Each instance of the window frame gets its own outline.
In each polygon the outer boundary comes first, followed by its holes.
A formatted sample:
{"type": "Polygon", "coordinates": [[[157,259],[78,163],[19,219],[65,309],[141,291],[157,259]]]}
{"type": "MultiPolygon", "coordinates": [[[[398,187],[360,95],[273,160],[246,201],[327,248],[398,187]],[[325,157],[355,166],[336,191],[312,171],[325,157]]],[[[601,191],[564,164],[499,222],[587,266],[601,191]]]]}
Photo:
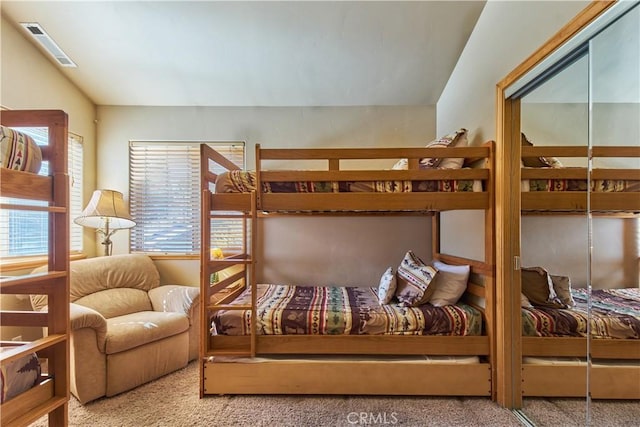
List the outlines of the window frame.
{"type": "Polygon", "coordinates": [[[130,230],[129,249],[130,253],[141,253],[154,257],[186,259],[199,257],[201,249],[201,212],[200,144],[208,144],[211,148],[220,150],[226,147],[225,154],[230,154],[232,160],[242,169],[246,163],[246,141],[215,141],[209,140],[195,141],[173,140],[129,140],[129,198],[130,212],[136,226],[130,230]],[[182,199],[170,201],[170,194],[161,194],[157,188],[168,188],[171,176],[185,176],[188,182],[174,183],[172,194],[186,194],[182,199]],[[156,221],[159,212],[173,212],[190,222],[186,225],[175,218],[165,217],[156,221]],[[166,232],[176,230],[176,234],[182,234],[181,238],[172,242],[166,236],[166,232]],[[174,188],[189,187],[181,193],[174,188]],[[173,174],[169,173],[168,165],[174,168],[173,174]],[[166,151],[165,158],[161,158],[163,147],[166,151]],[[184,205],[184,211],[180,211],[180,205],[184,205]],[[187,152],[180,153],[182,146],[187,152]],[[154,185],[154,181],[165,185],[154,185]],[[179,159],[184,164],[177,164],[179,159]],[[161,209],[167,205],[166,211],[161,209]],[[149,238],[155,234],[154,240],[149,238]],[[171,157],[175,154],[178,158],[171,157]]]}
{"type": "MultiPolygon", "coordinates": [[[[83,165],[84,149],[84,138],[80,135],[69,131],[67,139],[68,171],[70,189],[69,187],[70,255],[71,259],[78,259],[84,257],[83,250],[83,228],[73,222],[74,218],[82,213],[83,205],[84,169],[83,165]]],[[[44,252],[35,254],[0,254],[0,268],[4,271],[12,271],[35,267],[44,264],[48,258],[48,244],[44,244],[44,252]]],[[[11,127],[31,136],[39,146],[48,145],[48,136],[46,127],[11,127]]],[[[46,213],[42,213],[45,217],[44,222],[48,224],[46,213]]],[[[47,175],[41,168],[40,175],[47,175]]],[[[7,231],[7,239],[11,239],[10,233],[7,231]]],[[[11,221],[8,217],[5,221],[11,221]]],[[[4,227],[0,223],[0,228],[4,227]]]]}

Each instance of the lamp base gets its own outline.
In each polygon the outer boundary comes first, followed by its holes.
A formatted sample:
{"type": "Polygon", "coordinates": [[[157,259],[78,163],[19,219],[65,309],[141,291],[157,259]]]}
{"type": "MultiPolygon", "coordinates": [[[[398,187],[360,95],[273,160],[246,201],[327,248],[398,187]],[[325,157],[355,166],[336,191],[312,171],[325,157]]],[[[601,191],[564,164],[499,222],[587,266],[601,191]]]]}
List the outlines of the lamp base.
{"type": "Polygon", "coordinates": [[[112,255],[112,241],[109,239],[104,241],[100,244],[104,245],[104,256],[108,256],[112,255]]]}

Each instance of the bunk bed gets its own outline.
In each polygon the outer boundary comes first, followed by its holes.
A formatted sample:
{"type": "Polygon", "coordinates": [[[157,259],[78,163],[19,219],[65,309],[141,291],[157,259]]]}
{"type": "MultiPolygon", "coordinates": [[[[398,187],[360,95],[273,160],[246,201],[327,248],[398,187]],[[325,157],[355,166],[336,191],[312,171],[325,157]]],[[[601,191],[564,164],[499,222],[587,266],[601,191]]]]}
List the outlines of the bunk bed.
{"type": "MultiPolygon", "coordinates": [[[[586,167],[525,167],[521,169],[522,188],[521,199],[521,208],[524,213],[534,212],[567,213],[586,213],[588,206],[591,212],[611,214],[615,212],[626,213],[640,213],[640,179],[637,169],[607,168],[593,168],[590,174],[586,167]],[[590,185],[586,186],[589,178],[590,185]]],[[[522,159],[544,159],[542,164],[547,163],[552,166],[554,162],[546,160],[566,157],[587,158],[588,150],[587,146],[522,146],[522,159]]],[[[640,147],[626,146],[594,146],[591,154],[595,158],[640,158],[640,147]]]]}
{"type": "Polygon", "coordinates": [[[36,378],[30,382],[28,387],[8,394],[0,407],[2,426],[17,426],[30,424],[47,414],[50,425],[68,425],[69,375],[69,211],[69,181],[67,173],[67,130],[68,116],[61,110],[44,110],[0,112],[3,138],[14,138],[14,141],[3,140],[3,166],[0,170],[0,190],[3,201],[0,207],[4,211],[21,210],[45,213],[48,217],[48,269],[46,273],[1,277],[0,282],[1,294],[30,295],[48,295],[48,311],[0,311],[0,323],[4,326],[33,327],[46,328],[47,332],[44,337],[31,342],[3,341],[0,355],[3,377],[3,388],[11,383],[17,366],[29,366],[31,373],[35,372],[36,378]],[[25,127],[46,129],[49,144],[31,152],[34,146],[26,143],[28,138],[18,130],[25,127]],[[48,162],[48,176],[37,174],[40,152],[43,162],[48,162]],[[24,161],[33,158],[33,163],[24,161]]]}
{"type": "MultiPolygon", "coordinates": [[[[494,324],[492,178],[493,142],[477,147],[415,148],[284,149],[265,149],[256,144],[256,171],[243,171],[207,145],[201,145],[202,231],[201,290],[204,302],[201,309],[200,397],[213,394],[358,394],[381,395],[460,395],[493,396],[494,324]],[[364,333],[356,326],[350,331],[321,330],[316,323],[284,326],[285,333],[272,333],[281,326],[268,327],[265,319],[279,316],[266,314],[265,300],[273,303],[272,294],[301,291],[294,287],[256,283],[255,257],[258,235],[257,226],[275,215],[432,215],[433,259],[452,265],[468,265],[471,273],[462,301],[464,305],[482,316],[479,335],[424,335],[420,332],[402,333],[364,333]],[[439,253],[440,211],[469,209],[485,211],[485,260],[479,261],[439,253]],[[211,222],[217,218],[240,218],[247,234],[245,246],[236,254],[227,254],[218,260],[219,251],[211,247],[211,222]],[[355,159],[370,161],[407,158],[407,170],[345,170],[344,165],[355,159]],[[420,158],[464,158],[466,163],[482,163],[481,167],[453,169],[419,169],[420,158]],[[321,162],[323,169],[301,170],[289,167],[302,159],[321,162]],[[248,185],[221,185],[220,180],[229,173],[239,175],[238,179],[248,185]],[[243,331],[236,335],[226,334],[229,324],[243,331]],[[223,175],[212,172],[219,167],[228,170],[223,175]],[[225,320],[221,317],[234,314],[236,320],[225,320]],[[445,183],[432,185],[426,181],[439,181],[445,183]],[[266,170],[263,164],[275,165],[266,170]]],[[[375,288],[339,289],[320,286],[307,291],[306,299],[351,300],[370,298],[375,288]]],[[[354,308],[354,318],[357,324],[360,313],[354,308]]],[[[352,310],[339,308],[340,314],[352,310]]]]}
{"type": "MultiPolygon", "coordinates": [[[[575,306],[554,308],[522,307],[522,388],[523,396],[576,397],[586,396],[588,379],[591,398],[640,399],[640,295],[636,288],[605,290],[592,290],[591,301],[587,303],[587,291],[583,288],[570,289],[575,306]],[[588,353],[591,359],[588,365],[585,359],[588,353]],[[591,313],[586,309],[591,305],[591,313]]],[[[523,215],[587,215],[587,208],[592,215],[627,218],[640,215],[640,172],[636,169],[619,169],[593,168],[590,174],[586,167],[523,167],[521,171],[522,187],[521,209],[523,215]]],[[[587,157],[587,147],[523,147],[522,158],[544,159],[570,157],[587,157]]],[[[640,147],[595,146],[591,153],[594,158],[640,158],[640,147]]]]}

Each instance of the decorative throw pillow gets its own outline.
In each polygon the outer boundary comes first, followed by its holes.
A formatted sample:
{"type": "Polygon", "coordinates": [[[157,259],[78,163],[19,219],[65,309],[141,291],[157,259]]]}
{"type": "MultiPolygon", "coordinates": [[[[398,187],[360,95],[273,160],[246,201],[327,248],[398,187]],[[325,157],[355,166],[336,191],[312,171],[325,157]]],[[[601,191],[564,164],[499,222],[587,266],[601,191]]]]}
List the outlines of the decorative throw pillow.
{"type": "Polygon", "coordinates": [[[10,169],[35,173],[37,174],[40,170],[42,162],[42,153],[40,148],[32,138],[25,134],[4,126],[0,126],[0,163],[2,167],[10,169]]]}
{"type": "Polygon", "coordinates": [[[395,293],[397,285],[396,278],[392,267],[389,267],[383,274],[380,280],[378,290],[378,296],[380,304],[388,304],[392,299],[395,293]]]}
{"type": "MultiPolygon", "coordinates": [[[[430,148],[462,147],[467,146],[468,142],[466,129],[462,128],[452,133],[432,141],[425,147],[430,148]]],[[[433,169],[437,168],[450,169],[459,169],[463,166],[464,158],[422,158],[419,162],[419,169],[433,169]]],[[[408,163],[407,159],[401,159],[395,163],[392,169],[397,170],[404,170],[408,169],[408,163]]]]}
{"type": "Polygon", "coordinates": [[[555,275],[551,275],[552,284],[555,291],[559,300],[568,307],[572,307],[575,306],[575,302],[572,296],[571,291],[571,282],[568,276],[555,275]]]}
{"type": "Polygon", "coordinates": [[[437,307],[448,305],[454,305],[460,298],[467,288],[467,284],[470,272],[470,265],[449,265],[438,261],[434,261],[433,265],[438,271],[434,280],[434,291],[428,302],[437,307]]]}
{"type": "Polygon", "coordinates": [[[427,302],[433,293],[435,288],[431,285],[438,269],[426,264],[411,251],[408,251],[397,269],[397,286],[395,295],[402,304],[406,306],[418,306],[427,302]]]}
{"type": "MultiPolygon", "coordinates": [[[[562,163],[558,159],[554,157],[545,157],[542,156],[538,157],[527,157],[522,159],[524,166],[529,167],[533,167],[537,168],[544,167],[559,168],[563,167],[562,163]]],[[[521,146],[533,146],[534,144],[527,138],[525,134],[521,132],[521,146]]]]}
{"type": "Polygon", "coordinates": [[[561,308],[565,306],[557,298],[549,273],[544,268],[538,267],[521,268],[521,280],[522,292],[534,306],[541,306],[561,308]]]}

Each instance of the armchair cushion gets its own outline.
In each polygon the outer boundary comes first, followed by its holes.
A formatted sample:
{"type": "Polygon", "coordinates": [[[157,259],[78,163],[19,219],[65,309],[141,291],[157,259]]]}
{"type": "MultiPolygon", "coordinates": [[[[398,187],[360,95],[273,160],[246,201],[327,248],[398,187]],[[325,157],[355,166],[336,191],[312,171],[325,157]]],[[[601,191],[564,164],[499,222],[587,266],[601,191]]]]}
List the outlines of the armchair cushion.
{"type": "Polygon", "coordinates": [[[152,311],[152,306],[147,291],[138,289],[124,288],[116,288],[112,289],[108,289],[93,293],[80,298],[75,301],[76,303],[93,309],[101,314],[106,318],[111,318],[142,311],[152,311]]]}
{"type": "Polygon", "coordinates": [[[87,295],[107,289],[124,288],[139,289],[145,292],[160,285],[160,275],[152,259],[146,255],[134,254],[127,254],[85,259],[80,262],[70,262],[70,268],[72,283],[70,296],[72,303],[87,295]]]}
{"type": "Polygon", "coordinates": [[[169,313],[149,311],[144,311],[125,315],[107,319],[107,333],[105,351],[106,354],[113,354],[141,346],[187,331],[190,327],[188,319],[184,314],[178,313],[169,313]]]}
{"type": "MultiPolygon", "coordinates": [[[[71,284],[70,289],[70,301],[91,307],[102,314],[107,318],[139,311],[151,310],[151,305],[146,292],[160,285],[160,275],[152,259],[146,255],[136,254],[91,258],[70,263],[71,284]],[[107,295],[102,295],[101,292],[117,289],[125,293],[111,292],[107,295]],[[135,290],[142,291],[133,296],[135,290]]],[[[31,295],[31,302],[34,310],[40,310],[47,305],[47,295],[31,295]]],[[[32,273],[39,273],[48,271],[48,265],[34,269],[32,273]]]]}

